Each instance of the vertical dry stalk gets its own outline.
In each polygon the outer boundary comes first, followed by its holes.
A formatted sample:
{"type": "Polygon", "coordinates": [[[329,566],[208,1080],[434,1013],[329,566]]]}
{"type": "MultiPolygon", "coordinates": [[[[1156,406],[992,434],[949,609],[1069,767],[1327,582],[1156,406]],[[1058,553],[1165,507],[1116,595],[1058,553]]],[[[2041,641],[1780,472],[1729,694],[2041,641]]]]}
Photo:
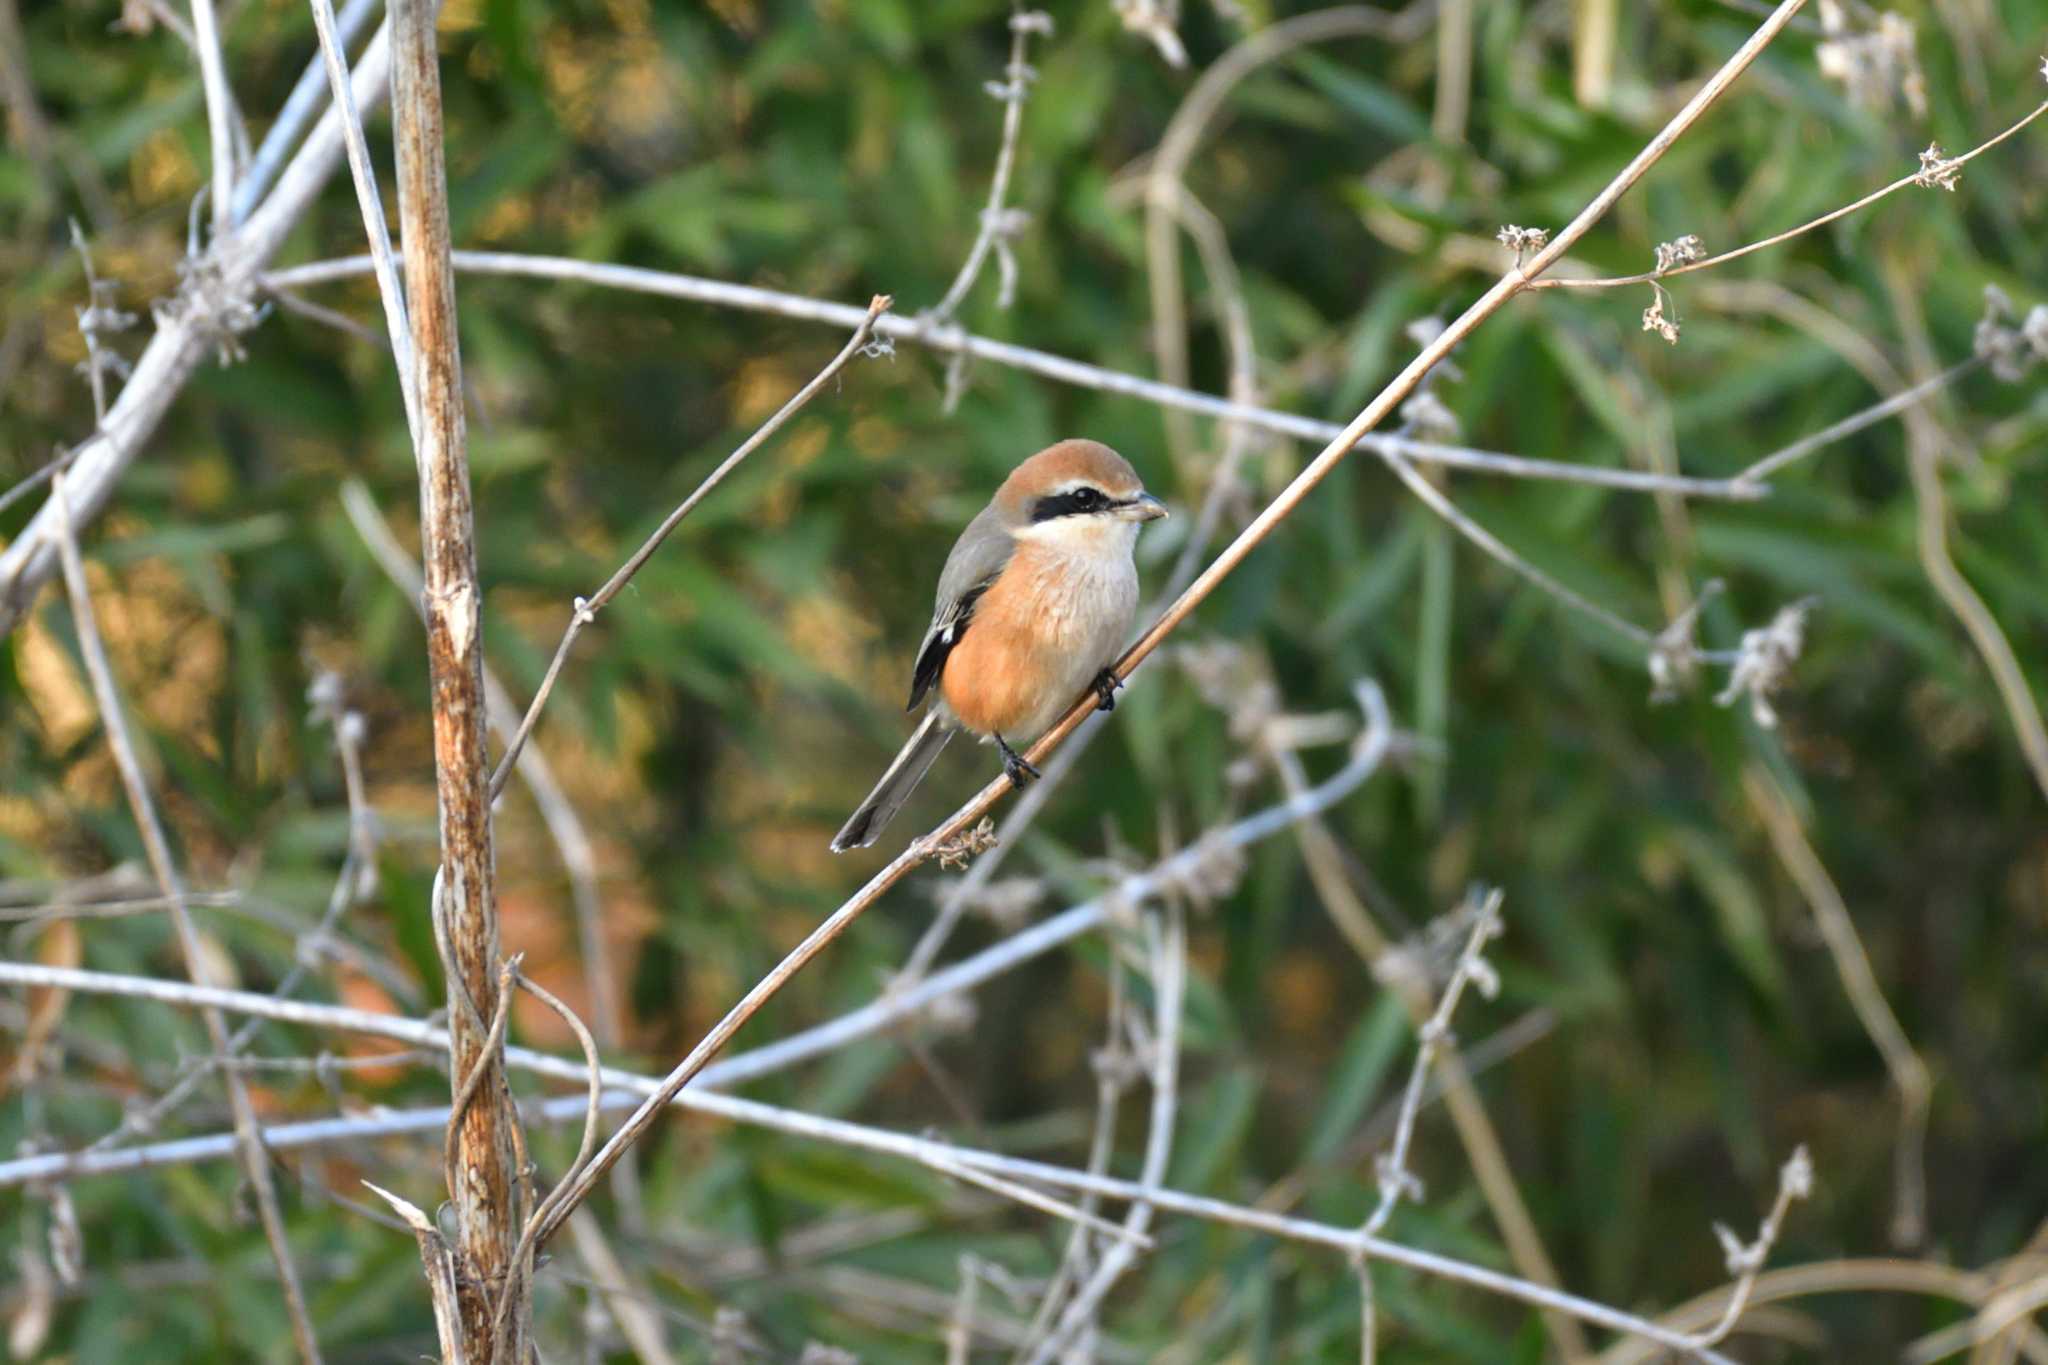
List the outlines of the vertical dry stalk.
{"type": "MultiPolygon", "coordinates": [[[[502,1066],[483,1021],[497,1008],[499,940],[496,916],[481,666],[480,614],[446,194],[438,57],[432,0],[398,0],[391,9],[393,92],[398,192],[418,417],[416,452],[420,475],[422,556],[442,861],[433,909],[440,921],[453,1043],[451,1075],[458,1083],[482,1066],[480,1090],[463,1112],[456,1139],[455,1185],[449,1192],[456,1214],[461,1330],[469,1360],[490,1361],[494,1313],[492,1293],[504,1284],[521,1215],[517,1205],[518,1118],[502,1066]]],[[[523,1305],[516,1305],[512,1342],[517,1359],[525,1338],[523,1305]]]]}

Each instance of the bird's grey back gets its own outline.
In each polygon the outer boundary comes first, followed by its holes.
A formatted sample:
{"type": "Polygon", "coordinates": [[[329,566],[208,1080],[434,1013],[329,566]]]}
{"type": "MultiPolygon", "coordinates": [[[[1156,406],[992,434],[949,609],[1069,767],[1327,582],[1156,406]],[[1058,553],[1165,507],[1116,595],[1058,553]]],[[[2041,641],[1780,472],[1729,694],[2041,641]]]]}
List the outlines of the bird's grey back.
{"type": "Polygon", "coordinates": [[[949,555],[939,580],[933,619],[934,629],[950,620],[961,598],[996,575],[1014,552],[1016,540],[992,504],[980,512],[963,531],[949,555]]]}

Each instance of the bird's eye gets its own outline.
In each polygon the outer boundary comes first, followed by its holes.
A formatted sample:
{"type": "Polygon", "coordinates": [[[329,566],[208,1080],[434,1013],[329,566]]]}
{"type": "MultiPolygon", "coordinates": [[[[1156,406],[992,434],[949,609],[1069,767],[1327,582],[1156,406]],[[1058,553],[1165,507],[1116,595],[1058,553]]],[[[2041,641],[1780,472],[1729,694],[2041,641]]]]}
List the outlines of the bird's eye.
{"type": "Polygon", "coordinates": [[[1099,489],[1084,486],[1040,498],[1032,507],[1032,521],[1042,522],[1060,517],[1096,513],[1114,505],[1099,489]]]}

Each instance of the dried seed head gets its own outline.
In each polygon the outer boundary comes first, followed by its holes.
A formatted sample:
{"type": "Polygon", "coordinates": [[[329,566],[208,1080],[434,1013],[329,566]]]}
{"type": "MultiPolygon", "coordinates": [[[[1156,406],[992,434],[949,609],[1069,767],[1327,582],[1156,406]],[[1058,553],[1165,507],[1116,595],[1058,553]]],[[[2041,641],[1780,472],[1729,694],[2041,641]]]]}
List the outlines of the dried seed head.
{"type": "Polygon", "coordinates": [[[1911,21],[1889,11],[1864,20],[1867,26],[1856,29],[1840,0],[1820,0],[1819,15],[1826,39],[1816,49],[1816,65],[1822,77],[1840,84],[1853,104],[1882,113],[1901,101],[1915,118],[1924,117],[1927,109],[1926,83],[1917,58],[1915,29],[1911,21]]]}
{"type": "Polygon", "coordinates": [[[1715,698],[1717,705],[1728,706],[1745,693],[1750,696],[1753,717],[1760,727],[1774,728],[1778,718],[1768,702],[1768,695],[1782,687],[1803,648],[1804,618],[1817,603],[1817,598],[1807,598],[1782,607],[1769,626],[1745,631],[1726,688],[1715,698]]]}
{"type": "Polygon", "coordinates": [[[2008,296],[1994,284],[1985,286],[1985,310],[1976,325],[1973,337],[1973,353],[1979,359],[1986,362],[1994,376],[2005,382],[2017,382],[2044,360],[2048,360],[2048,305],[2037,305],[2015,325],[2018,311],[2008,296]]]}
{"type": "Polygon", "coordinates": [[[1529,253],[1540,251],[1548,244],[1549,230],[1539,228],[1527,228],[1515,225],[1505,225],[1497,231],[1496,238],[1501,244],[1514,252],[1518,263],[1529,253]]]}
{"type": "Polygon", "coordinates": [[[1939,188],[1952,192],[1957,188],[1962,168],[1961,161],[1946,159],[1937,143],[1930,143],[1929,147],[1918,155],[1919,168],[1914,177],[1914,182],[1924,188],[1939,188]]]}
{"type": "Polygon", "coordinates": [[[1654,273],[1662,274],[1676,267],[1691,264],[1705,258],[1706,252],[1701,238],[1694,234],[1686,234],[1668,242],[1660,243],[1655,249],[1654,273]]]}
{"type": "Polygon", "coordinates": [[[1696,643],[1696,629],[1699,616],[1705,605],[1723,590],[1723,583],[1717,579],[1706,583],[1694,599],[1652,642],[1646,661],[1653,685],[1650,701],[1654,704],[1667,703],[1688,692],[1698,671],[1700,656],[1696,643]]]}
{"type": "Polygon", "coordinates": [[[1421,388],[1402,405],[1400,413],[1406,432],[1417,439],[1440,444],[1454,443],[1462,437],[1462,427],[1457,417],[1430,388],[1421,388]]]}
{"type": "Polygon", "coordinates": [[[1656,295],[1651,306],[1645,309],[1642,318],[1642,330],[1649,332],[1655,332],[1674,347],[1680,339],[1680,327],[1676,319],[1665,315],[1665,295],[1660,290],[1656,295]]]}

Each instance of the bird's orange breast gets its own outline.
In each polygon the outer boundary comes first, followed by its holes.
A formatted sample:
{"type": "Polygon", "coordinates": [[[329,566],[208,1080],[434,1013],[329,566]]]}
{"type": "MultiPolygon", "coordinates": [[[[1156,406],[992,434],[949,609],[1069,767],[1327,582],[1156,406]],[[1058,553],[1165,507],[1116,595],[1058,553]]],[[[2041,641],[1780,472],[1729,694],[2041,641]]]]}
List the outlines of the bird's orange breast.
{"type": "Polygon", "coordinates": [[[1077,574],[1073,559],[1024,543],[977,604],[970,624],[947,658],[940,681],[941,695],[963,726],[977,732],[1029,739],[1078,694],[1080,684],[1107,660],[1089,657],[1099,636],[1088,573],[1077,574]]]}

